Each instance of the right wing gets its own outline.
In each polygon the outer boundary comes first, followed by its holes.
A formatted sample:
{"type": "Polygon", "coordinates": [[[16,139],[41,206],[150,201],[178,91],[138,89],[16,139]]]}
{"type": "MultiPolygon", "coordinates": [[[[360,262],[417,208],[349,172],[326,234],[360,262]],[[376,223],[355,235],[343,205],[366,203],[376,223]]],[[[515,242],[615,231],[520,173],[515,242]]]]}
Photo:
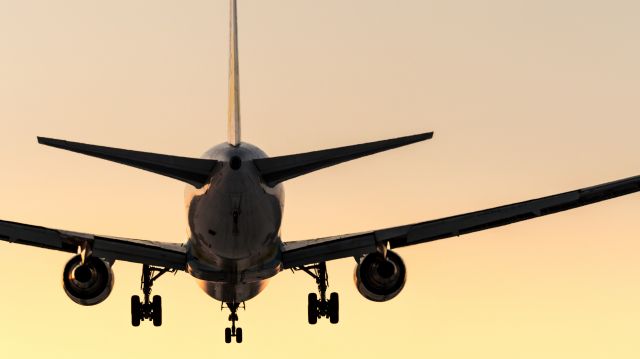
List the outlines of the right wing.
{"type": "Polygon", "coordinates": [[[640,191],[640,175],[629,178],[582,189],[522,202],[424,222],[355,234],[284,243],[282,249],[283,268],[292,268],[352,256],[356,257],[376,251],[379,245],[389,245],[390,249],[413,245],[461,235],[506,225],[575,208],[595,203],[640,191]]]}
{"type": "Polygon", "coordinates": [[[89,245],[94,256],[110,260],[119,260],[180,270],[186,270],[186,249],[183,245],[140,240],[111,237],[53,229],[43,227],[0,220],[0,240],[4,241],[71,253],[77,253],[80,246],[89,245]]]}

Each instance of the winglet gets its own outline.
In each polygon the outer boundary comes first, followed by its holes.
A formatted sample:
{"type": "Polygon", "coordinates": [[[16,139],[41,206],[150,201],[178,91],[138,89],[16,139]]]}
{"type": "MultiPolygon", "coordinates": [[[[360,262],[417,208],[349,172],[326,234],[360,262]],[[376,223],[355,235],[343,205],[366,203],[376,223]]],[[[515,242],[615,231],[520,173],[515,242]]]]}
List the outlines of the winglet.
{"type": "Polygon", "coordinates": [[[86,144],[56,139],[42,137],[38,137],[38,143],[45,145],[75,152],[111,161],[130,166],[152,172],[179,180],[187,183],[199,188],[206,184],[218,162],[214,160],[190,158],[144,152],[100,146],[86,144]]]}
{"type": "Polygon", "coordinates": [[[426,133],[386,140],[311,152],[270,158],[257,159],[253,161],[263,180],[268,186],[272,187],[283,181],[293,178],[334,165],[380,152],[427,140],[433,138],[433,132],[426,133]]]}
{"type": "Polygon", "coordinates": [[[240,114],[239,83],[238,39],[237,12],[237,5],[236,0],[230,0],[230,33],[229,74],[229,86],[228,131],[228,143],[234,146],[238,146],[241,141],[240,114]]]}

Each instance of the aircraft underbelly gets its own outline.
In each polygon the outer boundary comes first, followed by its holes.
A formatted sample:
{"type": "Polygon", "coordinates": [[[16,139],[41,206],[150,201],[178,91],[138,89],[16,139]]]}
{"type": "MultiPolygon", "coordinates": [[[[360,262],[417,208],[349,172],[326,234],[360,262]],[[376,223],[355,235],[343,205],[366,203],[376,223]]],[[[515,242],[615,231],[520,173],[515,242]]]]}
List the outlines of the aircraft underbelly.
{"type": "Polygon", "coordinates": [[[258,295],[268,284],[268,279],[250,283],[233,283],[215,282],[202,280],[198,280],[198,285],[211,297],[222,302],[229,303],[238,303],[249,300],[258,295]]]}

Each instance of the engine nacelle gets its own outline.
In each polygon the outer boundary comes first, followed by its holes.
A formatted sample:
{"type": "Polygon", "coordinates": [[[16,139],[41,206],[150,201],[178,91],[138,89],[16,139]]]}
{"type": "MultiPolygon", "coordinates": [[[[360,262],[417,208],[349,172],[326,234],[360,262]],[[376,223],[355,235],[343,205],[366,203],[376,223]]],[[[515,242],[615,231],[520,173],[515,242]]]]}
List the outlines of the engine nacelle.
{"type": "Polygon", "coordinates": [[[358,291],[367,299],[378,302],[382,302],[390,300],[399,294],[405,285],[406,279],[406,268],[400,256],[388,249],[386,260],[381,253],[372,253],[368,254],[361,259],[355,270],[354,279],[358,291]]]}
{"type": "Polygon", "coordinates": [[[87,258],[86,262],[83,266],[80,255],[75,255],[66,265],[63,272],[63,287],[66,294],[77,304],[88,306],[99,304],[107,298],[111,292],[114,282],[114,275],[112,270],[110,264],[99,258],[93,257],[87,258]]]}

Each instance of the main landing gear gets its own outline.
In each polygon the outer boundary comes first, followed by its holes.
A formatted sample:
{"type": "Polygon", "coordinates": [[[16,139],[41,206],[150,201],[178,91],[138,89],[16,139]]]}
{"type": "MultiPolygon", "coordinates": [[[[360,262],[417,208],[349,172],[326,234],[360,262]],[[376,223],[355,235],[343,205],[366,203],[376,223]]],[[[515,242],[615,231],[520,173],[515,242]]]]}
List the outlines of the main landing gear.
{"type": "Polygon", "coordinates": [[[154,295],[152,301],[150,298],[153,282],[165,273],[169,272],[173,273],[175,270],[163,268],[152,267],[148,265],[143,265],[143,268],[141,282],[141,286],[144,296],[144,301],[141,301],[139,295],[133,295],[131,298],[131,322],[134,327],[138,327],[143,320],[151,320],[156,327],[161,326],[162,322],[162,306],[161,297],[158,295],[154,295]]]}
{"type": "Polygon", "coordinates": [[[327,301],[326,293],[328,286],[328,276],[325,262],[321,262],[321,263],[309,266],[299,267],[295,270],[301,270],[313,277],[318,285],[319,298],[317,293],[308,293],[308,320],[309,324],[316,324],[318,319],[322,317],[326,317],[330,319],[330,323],[335,324],[339,322],[339,298],[338,293],[332,292],[327,301]]]}
{"type": "MultiPolygon", "coordinates": [[[[232,312],[229,316],[229,321],[232,321],[232,326],[225,328],[225,343],[231,343],[232,337],[235,337],[236,343],[242,343],[243,339],[243,335],[242,328],[238,327],[236,329],[236,323],[239,319],[238,320],[237,310],[241,307],[239,303],[231,302],[233,303],[226,303],[227,308],[232,312]]],[[[242,305],[242,309],[246,308],[243,301],[242,305]]],[[[223,302],[220,309],[224,309],[224,304],[223,302]]]]}

